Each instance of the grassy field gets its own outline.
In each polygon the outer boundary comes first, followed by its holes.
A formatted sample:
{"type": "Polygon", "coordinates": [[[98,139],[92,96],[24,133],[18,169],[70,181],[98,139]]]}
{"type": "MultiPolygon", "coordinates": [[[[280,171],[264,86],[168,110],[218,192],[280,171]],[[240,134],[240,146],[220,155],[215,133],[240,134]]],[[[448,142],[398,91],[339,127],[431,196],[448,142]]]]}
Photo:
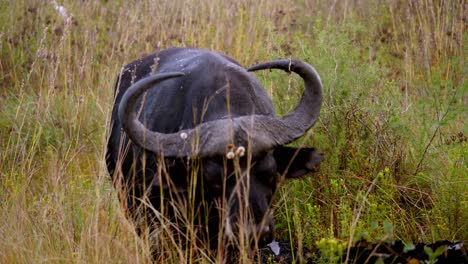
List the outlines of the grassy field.
{"type": "MultiPolygon", "coordinates": [[[[309,62],[321,74],[325,93],[320,122],[296,144],[313,145],[327,156],[317,175],[285,184],[276,195],[274,207],[278,239],[287,240],[300,247],[329,249],[330,256],[321,260],[325,263],[334,262],[332,255],[358,239],[380,240],[401,239],[407,242],[430,242],[441,239],[468,241],[468,171],[466,161],[468,150],[467,136],[468,70],[464,63],[467,53],[467,4],[465,0],[442,1],[435,0],[393,1],[351,0],[336,1],[316,0],[248,0],[96,1],[58,1],[69,13],[61,15],[50,1],[28,0],[0,0],[0,263],[150,263],[150,243],[170,240],[163,232],[156,238],[138,237],[121,208],[104,163],[104,154],[115,80],[122,66],[139,57],[170,46],[200,47],[229,55],[245,66],[274,59],[294,57],[309,62]]],[[[294,107],[301,93],[301,80],[295,76],[273,71],[256,75],[272,96],[279,113],[286,113],[294,107]]],[[[176,250],[165,252],[166,263],[208,263],[220,261],[202,249],[184,251],[176,250]]],[[[243,262],[254,261],[246,257],[243,262]]]]}

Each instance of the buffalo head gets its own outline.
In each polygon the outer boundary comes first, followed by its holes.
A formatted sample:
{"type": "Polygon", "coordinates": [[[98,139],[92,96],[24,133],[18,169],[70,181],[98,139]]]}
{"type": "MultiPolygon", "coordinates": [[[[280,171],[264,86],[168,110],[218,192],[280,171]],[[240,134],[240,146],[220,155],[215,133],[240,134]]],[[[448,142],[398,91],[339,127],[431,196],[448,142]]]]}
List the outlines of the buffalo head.
{"type": "MultiPolygon", "coordinates": [[[[284,59],[257,65],[245,70],[230,58],[206,51],[190,49],[180,49],[159,61],[158,70],[153,76],[149,74],[124,89],[118,89],[117,101],[114,108],[113,127],[111,137],[122,139],[121,127],[139,153],[133,154],[132,159],[147,161],[133,164],[134,177],[142,177],[138,172],[140,166],[145,165],[147,174],[152,175],[150,185],[184,194],[181,199],[186,199],[194,169],[201,180],[196,183],[197,202],[208,204],[211,211],[203,213],[211,234],[218,235],[221,226],[227,240],[234,240],[240,236],[254,238],[254,242],[262,244],[270,242],[274,234],[274,226],[270,209],[271,201],[280,178],[298,178],[314,170],[324,157],[312,148],[296,148],[284,146],[302,136],[313,126],[319,117],[322,100],[322,85],[318,73],[308,64],[299,60],[284,59]],[[299,74],[304,81],[304,91],[301,99],[294,111],[280,118],[276,116],[271,100],[257,80],[248,72],[264,69],[278,69],[299,74]],[[205,109],[207,120],[188,126],[186,120],[194,117],[184,114],[191,108],[203,109],[199,99],[219,106],[205,109]],[[173,108],[164,109],[170,117],[159,114],[152,114],[153,109],[163,108],[167,100],[174,101],[173,108]],[[230,103],[228,93],[218,89],[228,85],[232,94],[230,103]],[[167,96],[150,92],[158,89],[169,91],[167,96]],[[154,156],[160,162],[151,162],[147,156],[154,156]],[[171,90],[184,89],[184,93],[175,94],[171,90]],[[142,99],[144,92],[148,92],[144,104],[142,99]],[[150,108],[143,108],[148,104],[152,104],[150,108]],[[226,103],[229,107],[218,107],[226,103]]],[[[112,158],[112,151],[108,144],[108,167],[112,174],[119,163],[118,158],[112,158]]]]}

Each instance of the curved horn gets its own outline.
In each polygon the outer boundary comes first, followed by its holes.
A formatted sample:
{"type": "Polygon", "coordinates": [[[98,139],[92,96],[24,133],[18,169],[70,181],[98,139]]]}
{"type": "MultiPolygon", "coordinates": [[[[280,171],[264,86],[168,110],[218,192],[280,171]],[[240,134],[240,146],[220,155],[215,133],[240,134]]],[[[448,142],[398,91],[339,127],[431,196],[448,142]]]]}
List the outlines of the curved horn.
{"type": "Polygon", "coordinates": [[[185,73],[177,72],[152,75],[131,85],[124,94],[119,105],[118,114],[122,127],[126,133],[134,143],[145,149],[164,156],[194,157],[197,156],[209,156],[226,153],[226,145],[234,143],[233,136],[235,134],[237,138],[244,139],[249,136],[245,133],[240,132],[238,133],[233,131],[243,130],[236,123],[235,119],[227,119],[219,120],[203,123],[192,129],[182,130],[176,133],[161,133],[149,130],[138,120],[135,110],[135,106],[138,98],[146,91],[162,81],[173,78],[183,76],[185,73]]]}
{"type": "Polygon", "coordinates": [[[192,129],[182,130],[176,133],[160,133],[149,130],[136,118],[135,105],[139,96],[159,82],[184,75],[178,72],[172,73],[157,74],[141,80],[132,85],[125,93],[120,103],[118,113],[124,130],[135,143],[144,148],[160,155],[186,157],[224,155],[228,144],[247,147],[254,152],[259,152],[267,150],[279,145],[287,144],[302,136],[318,120],[322,99],[322,85],[319,76],[311,66],[304,62],[297,60],[279,60],[253,66],[247,70],[252,71],[275,68],[298,73],[304,79],[305,87],[301,101],[294,111],[280,119],[273,116],[256,115],[244,116],[228,119],[216,120],[202,123],[192,129]]]}
{"type": "Polygon", "coordinates": [[[144,92],[153,87],[158,83],[165,80],[177,77],[183,76],[185,73],[177,72],[172,73],[156,74],[144,79],[142,79],[130,86],[124,94],[119,105],[118,116],[124,130],[133,142],[144,148],[151,150],[158,153],[162,152],[163,148],[158,142],[161,141],[166,141],[169,139],[165,139],[165,134],[155,132],[147,129],[137,118],[135,110],[135,105],[138,99],[144,92]]]}
{"type": "Polygon", "coordinates": [[[288,72],[294,72],[300,75],[304,81],[304,91],[300,102],[293,112],[280,119],[288,129],[284,132],[295,138],[292,140],[283,144],[288,143],[301,136],[310,128],[315,124],[319,117],[323,94],[321,81],[320,77],[313,67],[303,61],[291,59],[283,59],[281,60],[277,60],[253,66],[247,69],[249,71],[254,71],[266,69],[281,69],[288,72]]]}

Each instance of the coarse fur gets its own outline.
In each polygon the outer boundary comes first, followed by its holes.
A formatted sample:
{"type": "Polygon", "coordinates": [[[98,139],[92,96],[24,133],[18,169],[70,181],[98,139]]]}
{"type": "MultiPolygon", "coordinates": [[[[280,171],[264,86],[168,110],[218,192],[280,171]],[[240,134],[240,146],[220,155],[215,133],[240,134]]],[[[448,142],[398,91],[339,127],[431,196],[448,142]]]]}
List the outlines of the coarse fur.
{"type": "MultiPolygon", "coordinates": [[[[209,237],[211,247],[216,247],[219,234],[224,234],[230,240],[234,239],[242,227],[255,243],[262,244],[270,242],[274,236],[274,226],[270,210],[271,200],[281,176],[288,178],[298,178],[316,169],[324,157],[312,148],[294,148],[284,146],[283,141],[287,143],[301,135],[312,126],[315,120],[306,125],[299,124],[294,135],[272,140],[278,145],[263,144],[265,138],[275,137],[265,134],[258,140],[262,143],[257,145],[245,125],[237,125],[236,121],[252,115],[268,121],[258,121],[252,118],[253,126],[264,123],[255,131],[272,130],[272,135],[281,134],[288,123],[276,125],[268,120],[279,120],[271,99],[259,81],[236,61],[226,56],[205,50],[186,48],[169,48],[135,61],[124,67],[117,81],[110,134],[108,141],[106,159],[107,167],[115,182],[124,191],[125,205],[135,220],[141,219],[141,212],[154,218],[154,213],[141,209],[147,202],[158,211],[170,204],[169,197],[176,197],[187,207],[190,187],[196,183],[195,202],[197,217],[195,223],[201,226],[208,225],[201,236],[209,237]],[[193,144],[193,131],[202,126],[209,127],[204,134],[214,133],[211,138],[206,139],[205,149],[189,154],[172,151],[159,147],[160,139],[156,136],[153,145],[159,145],[151,150],[146,144],[154,131],[163,136],[173,134],[175,141],[185,142],[183,147],[176,146],[175,150],[186,148],[185,144],[193,144]],[[222,122],[231,122],[242,131],[234,130],[232,144],[217,139],[216,133],[227,128],[222,122]],[[132,128],[126,123],[126,117],[139,112],[137,123],[142,122],[144,129],[137,137],[134,129],[140,129],[138,124],[132,128]],[[146,91],[144,96],[132,95],[130,90],[136,87],[139,92],[146,91]],[[136,108],[124,96],[136,101],[136,108]],[[148,81],[150,76],[154,79],[145,84],[134,84],[148,81]],[[224,154],[233,151],[230,159],[224,154]],[[194,180],[194,172],[199,176],[194,180]],[[271,123],[272,128],[265,126],[271,123]],[[187,132],[190,138],[186,140],[187,132]]],[[[315,92],[309,97],[319,102],[303,99],[296,113],[308,112],[308,101],[316,105],[309,106],[314,109],[313,118],[317,118],[321,100],[321,83],[317,74],[306,67],[297,66],[299,74],[312,76],[315,92]]],[[[165,212],[171,220],[178,214],[169,208],[165,212]]],[[[268,64],[268,68],[285,68],[283,60],[281,66],[268,64]]],[[[299,119],[291,115],[296,123],[301,123],[299,119]]]]}

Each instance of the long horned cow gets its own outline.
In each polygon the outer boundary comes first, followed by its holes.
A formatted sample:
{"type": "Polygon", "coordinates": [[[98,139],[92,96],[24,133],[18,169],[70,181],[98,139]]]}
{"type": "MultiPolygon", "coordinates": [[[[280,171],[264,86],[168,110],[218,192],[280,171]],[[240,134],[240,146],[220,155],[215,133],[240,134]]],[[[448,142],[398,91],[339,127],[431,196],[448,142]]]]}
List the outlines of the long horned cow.
{"type": "MultiPolygon", "coordinates": [[[[207,231],[211,247],[216,247],[220,233],[229,241],[235,239],[241,229],[258,245],[268,244],[274,237],[274,227],[270,205],[280,178],[297,178],[315,170],[324,157],[313,148],[297,148],[285,146],[302,136],[313,126],[319,117],[322,100],[322,84],[319,76],[312,66],[302,61],[287,59],[277,60],[244,69],[238,62],[224,55],[200,49],[186,48],[169,48],[135,61],[125,66],[117,81],[110,131],[107,147],[106,160],[109,173],[124,192],[126,206],[133,217],[140,216],[143,208],[150,205],[158,211],[169,204],[171,197],[177,196],[182,205],[200,207],[194,209],[199,219],[198,223],[207,231]],[[304,90],[301,100],[295,110],[281,118],[277,117],[272,100],[258,80],[250,72],[264,69],[278,69],[299,74],[304,82],[304,90]],[[187,203],[191,184],[196,187],[194,203],[187,203]]],[[[176,208],[165,210],[169,218],[173,219],[176,208]]]]}

